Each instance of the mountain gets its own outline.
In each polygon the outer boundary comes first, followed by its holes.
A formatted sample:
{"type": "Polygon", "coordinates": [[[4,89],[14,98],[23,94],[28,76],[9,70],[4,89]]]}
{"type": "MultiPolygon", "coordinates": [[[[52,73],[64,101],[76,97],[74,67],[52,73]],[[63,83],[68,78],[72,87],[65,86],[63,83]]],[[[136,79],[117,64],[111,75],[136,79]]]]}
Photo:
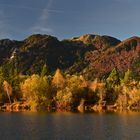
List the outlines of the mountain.
{"type": "Polygon", "coordinates": [[[27,74],[40,73],[41,70],[44,64],[46,64],[50,72],[54,72],[58,68],[68,73],[73,74],[77,73],[82,74],[88,79],[91,79],[97,77],[102,78],[107,76],[113,68],[117,68],[122,73],[128,69],[132,70],[132,72],[139,76],[140,70],[140,37],[132,37],[123,41],[121,41],[113,37],[107,36],[105,35],[103,36],[88,34],[78,37],[74,37],[70,39],[67,39],[60,41],[55,37],[48,35],[35,34],[30,36],[24,40],[20,41],[11,40],[7,39],[0,40],[0,65],[2,66],[10,62],[14,63],[15,67],[17,67],[22,74],[27,74]]]}

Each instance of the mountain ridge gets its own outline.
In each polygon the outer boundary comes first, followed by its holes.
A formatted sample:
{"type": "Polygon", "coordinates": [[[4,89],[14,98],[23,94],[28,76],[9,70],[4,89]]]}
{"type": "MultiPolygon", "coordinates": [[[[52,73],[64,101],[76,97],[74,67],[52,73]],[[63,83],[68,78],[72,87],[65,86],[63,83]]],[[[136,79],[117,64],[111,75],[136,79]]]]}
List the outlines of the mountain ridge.
{"type": "Polygon", "coordinates": [[[140,37],[135,36],[127,39],[123,41],[121,41],[113,37],[105,35],[102,36],[98,35],[86,34],[78,37],[74,37],[70,39],[66,39],[59,41],[56,37],[48,35],[34,34],[21,41],[5,39],[0,40],[0,65],[2,66],[10,61],[18,64],[17,67],[22,74],[27,74],[40,73],[41,70],[44,64],[46,64],[50,72],[54,72],[58,68],[70,74],[78,73],[84,75],[87,79],[91,79],[97,77],[101,78],[106,76],[115,66],[120,72],[124,72],[128,69],[132,70],[135,74],[139,76],[140,68],[140,37]]]}

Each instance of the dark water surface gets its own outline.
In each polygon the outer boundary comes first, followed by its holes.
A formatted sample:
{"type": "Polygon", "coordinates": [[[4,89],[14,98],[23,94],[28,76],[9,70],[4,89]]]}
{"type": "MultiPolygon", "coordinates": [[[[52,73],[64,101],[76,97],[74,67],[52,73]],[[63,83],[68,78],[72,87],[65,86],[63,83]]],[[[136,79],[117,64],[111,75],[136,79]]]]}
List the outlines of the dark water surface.
{"type": "Polygon", "coordinates": [[[0,140],[139,140],[140,138],[140,112],[118,113],[89,113],[85,114],[75,113],[27,113],[29,112],[23,113],[7,113],[1,112],[0,115],[0,140]]]}

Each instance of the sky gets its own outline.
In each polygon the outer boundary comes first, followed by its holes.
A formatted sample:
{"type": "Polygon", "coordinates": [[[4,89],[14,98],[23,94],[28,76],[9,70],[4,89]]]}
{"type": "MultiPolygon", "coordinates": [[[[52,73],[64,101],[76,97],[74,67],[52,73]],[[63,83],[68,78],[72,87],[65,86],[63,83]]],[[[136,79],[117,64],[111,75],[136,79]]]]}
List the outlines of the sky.
{"type": "Polygon", "coordinates": [[[73,37],[79,36],[85,34],[90,34],[107,35],[115,37],[121,40],[123,40],[132,36],[140,36],[140,7],[139,9],[140,4],[140,0],[0,0],[0,39],[7,38],[18,40],[22,40],[33,34],[47,34],[55,36],[60,40],[73,37]]]}

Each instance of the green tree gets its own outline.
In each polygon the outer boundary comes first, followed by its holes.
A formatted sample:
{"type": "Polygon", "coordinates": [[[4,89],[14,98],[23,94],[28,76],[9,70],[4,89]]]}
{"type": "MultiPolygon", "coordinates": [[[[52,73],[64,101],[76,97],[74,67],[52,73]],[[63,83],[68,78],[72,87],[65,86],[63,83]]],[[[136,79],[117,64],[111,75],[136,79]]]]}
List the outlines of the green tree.
{"type": "Polygon", "coordinates": [[[114,68],[110,74],[106,81],[106,95],[105,99],[108,105],[109,104],[114,104],[118,97],[118,93],[116,91],[117,88],[120,84],[120,78],[119,73],[117,69],[118,68],[114,68]]]}
{"type": "Polygon", "coordinates": [[[48,74],[48,69],[46,64],[44,64],[42,68],[41,75],[41,77],[43,77],[48,74]]]}
{"type": "Polygon", "coordinates": [[[3,69],[4,68],[0,67],[0,92],[2,88],[1,88],[3,84],[5,77],[4,79],[4,74],[3,69]]]}
{"type": "Polygon", "coordinates": [[[106,81],[107,82],[107,86],[112,87],[114,87],[120,85],[120,78],[118,70],[115,68],[111,71],[111,72],[109,76],[106,81]]]}
{"type": "Polygon", "coordinates": [[[114,104],[116,101],[118,97],[118,92],[116,92],[115,87],[113,88],[108,88],[106,91],[106,93],[105,100],[107,104],[114,104]]]}
{"type": "Polygon", "coordinates": [[[132,73],[129,69],[125,72],[124,77],[121,81],[122,84],[127,84],[131,82],[132,78],[132,73]]]}

